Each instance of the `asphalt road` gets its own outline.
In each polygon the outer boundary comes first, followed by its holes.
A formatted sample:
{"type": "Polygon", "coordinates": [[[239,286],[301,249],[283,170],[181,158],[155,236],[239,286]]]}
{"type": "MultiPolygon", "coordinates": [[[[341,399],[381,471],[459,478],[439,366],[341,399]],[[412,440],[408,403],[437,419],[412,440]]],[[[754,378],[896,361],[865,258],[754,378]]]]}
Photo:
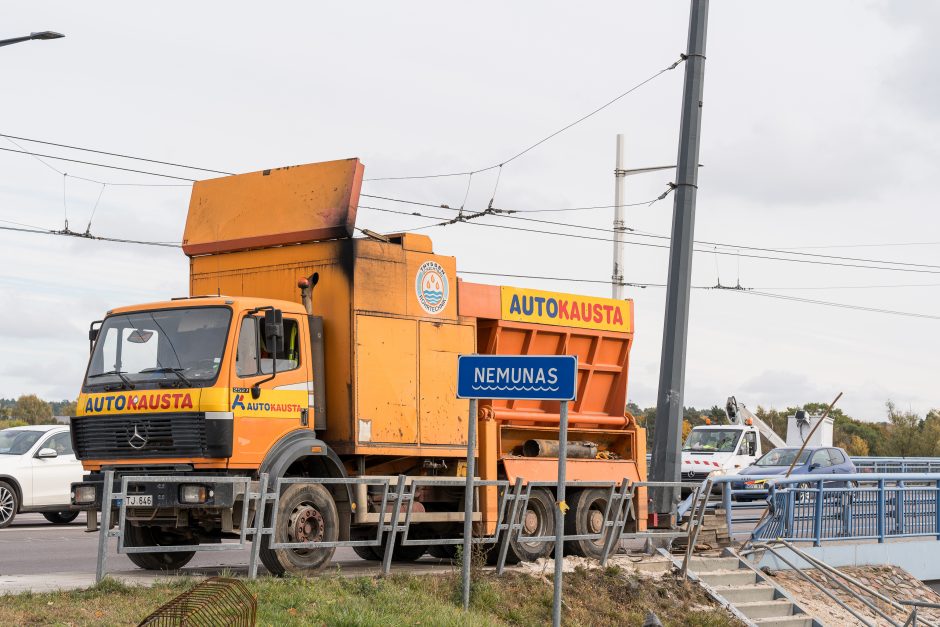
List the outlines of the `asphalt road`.
{"type": "MultiPolygon", "coordinates": [[[[0,575],[33,575],[53,573],[96,573],[98,533],[85,533],[85,515],[81,513],[75,521],[66,525],[56,525],[48,522],[39,514],[21,514],[16,517],[12,525],[0,531],[0,575]]],[[[246,571],[250,552],[246,549],[198,553],[183,571],[198,573],[217,572],[227,567],[236,572],[246,571]]],[[[378,572],[378,563],[360,560],[351,548],[337,548],[332,562],[353,573],[378,572]]],[[[127,557],[116,553],[116,539],[110,539],[107,563],[107,572],[132,572],[140,570],[127,557]]],[[[413,566],[423,568],[452,567],[448,564],[426,556],[413,566]]],[[[642,542],[635,542],[631,549],[639,549],[642,542]]],[[[259,562],[259,572],[264,572],[264,567],[259,562]]],[[[399,564],[395,567],[400,570],[405,565],[399,564]]],[[[742,514],[735,512],[736,519],[742,514]]]]}
{"type": "MultiPolygon", "coordinates": [[[[75,521],[66,525],[56,525],[48,522],[39,514],[22,514],[17,516],[9,527],[0,530],[0,575],[24,575],[62,572],[95,574],[96,569],[98,533],[85,533],[85,515],[81,513],[75,521]]],[[[247,548],[242,550],[197,553],[185,570],[201,571],[205,569],[215,570],[229,565],[239,571],[248,564],[249,552],[247,548]]],[[[116,553],[116,538],[109,541],[108,571],[130,571],[138,569],[127,557],[116,553]]],[[[338,548],[334,556],[334,561],[344,564],[363,566],[374,563],[362,562],[350,548],[338,548]]],[[[265,569],[259,562],[259,573],[265,569]]]]}

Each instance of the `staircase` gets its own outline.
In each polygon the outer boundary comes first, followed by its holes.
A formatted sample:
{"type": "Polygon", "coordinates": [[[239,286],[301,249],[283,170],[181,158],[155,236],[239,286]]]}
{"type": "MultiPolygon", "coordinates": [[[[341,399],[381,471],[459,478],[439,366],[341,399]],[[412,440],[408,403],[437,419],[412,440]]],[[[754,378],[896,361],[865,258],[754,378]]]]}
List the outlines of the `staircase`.
{"type": "MultiPolygon", "coordinates": [[[[688,573],[690,579],[697,580],[716,601],[728,607],[736,616],[747,624],[763,627],[821,627],[821,623],[803,610],[785,591],[731,551],[727,550],[720,556],[694,556],[690,558],[688,573]]],[[[673,559],[676,566],[681,568],[681,561],[673,559]]]]}

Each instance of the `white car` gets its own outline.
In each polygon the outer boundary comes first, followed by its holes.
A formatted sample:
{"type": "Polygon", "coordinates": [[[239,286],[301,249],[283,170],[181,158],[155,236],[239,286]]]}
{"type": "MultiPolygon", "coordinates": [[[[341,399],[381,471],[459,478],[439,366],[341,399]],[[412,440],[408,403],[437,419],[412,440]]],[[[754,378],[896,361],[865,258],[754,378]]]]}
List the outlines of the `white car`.
{"type": "Polygon", "coordinates": [[[67,524],[77,517],[78,512],[70,510],[70,483],[81,481],[84,474],[82,465],[73,452],[69,427],[64,425],[38,425],[8,428],[0,431],[0,528],[9,526],[18,513],[39,512],[50,522],[58,524],[67,524]]]}

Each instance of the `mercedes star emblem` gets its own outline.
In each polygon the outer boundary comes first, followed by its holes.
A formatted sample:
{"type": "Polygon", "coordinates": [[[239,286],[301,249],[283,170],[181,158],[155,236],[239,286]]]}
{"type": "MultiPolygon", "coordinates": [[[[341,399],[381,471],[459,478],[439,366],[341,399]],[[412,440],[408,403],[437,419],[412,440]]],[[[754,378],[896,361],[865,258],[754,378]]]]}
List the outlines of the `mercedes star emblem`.
{"type": "Polygon", "coordinates": [[[134,424],[134,431],[128,440],[128,445],[137,450],[141,450],[147,443],[147,438],[139,433],[137,424],[134,424]]]}

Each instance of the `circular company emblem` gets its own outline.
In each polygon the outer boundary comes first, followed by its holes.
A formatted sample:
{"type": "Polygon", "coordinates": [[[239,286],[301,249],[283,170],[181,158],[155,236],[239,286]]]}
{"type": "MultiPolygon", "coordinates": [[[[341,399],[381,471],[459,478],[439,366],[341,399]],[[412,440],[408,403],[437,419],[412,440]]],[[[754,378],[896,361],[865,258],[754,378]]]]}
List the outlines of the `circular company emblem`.
{"type": "Polygon", "coordinates": [[[149,437],[149,424],[136,421],[125,427],[125,435],[127,438],[127,442],[130,447],[136,450],[140,450],[147,444],[149,437]]]}
{"type": "Polygon", "coordinates": [[[441,265],[433,261],[427,261],[421,265],[417,272],[415,286],[418,302],[425,311],[430,314],[440,313],[446,306],[449,295],[449,282],[445,271],[441,265]]]}

